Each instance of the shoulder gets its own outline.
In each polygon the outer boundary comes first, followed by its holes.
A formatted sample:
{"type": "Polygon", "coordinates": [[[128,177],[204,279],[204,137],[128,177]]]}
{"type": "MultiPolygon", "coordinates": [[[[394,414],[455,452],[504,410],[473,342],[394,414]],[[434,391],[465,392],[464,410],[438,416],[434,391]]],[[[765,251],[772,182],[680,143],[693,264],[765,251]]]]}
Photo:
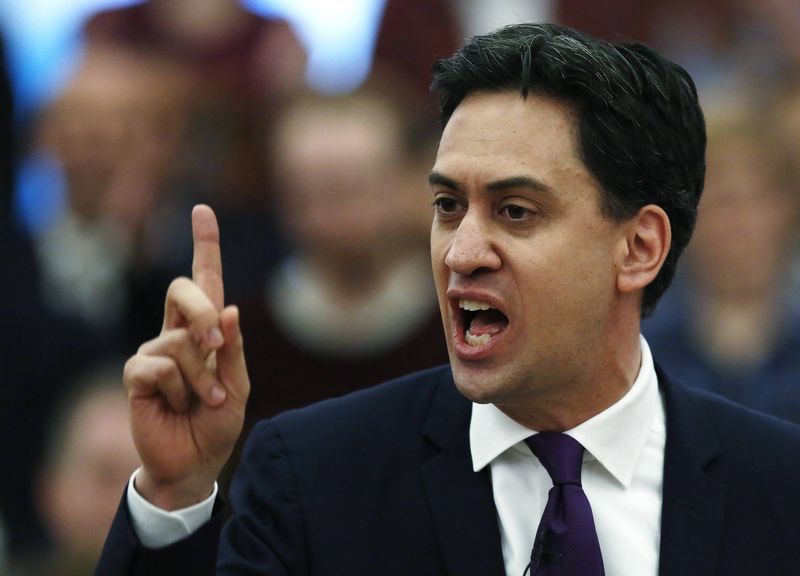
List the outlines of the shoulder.
{"type": "Polygon", "coordinates": [[[407,435],[411,432],[419,432],[424,425],[435,399],[439,399],[454,409],[468,413],[469,402],[461,396],[455,388],[449,365],[444,365],[414,373],[350,394],[316,403],[306,407],[286,412],[271,419],[259,422],[251,433],[251,438],[281,437],[285,443],[308,445],[329,445],[333,443],[354,445],[385,440],[388,435],[407,435]]]}
{"type": "Polygon", "coordinates": [[[368,419],[372,413],[383,421],[388,415],[380,412],[384,409],[400,409],[418,411],[428,406],[432,397],[443,386],[453,386],[452,374],[449,365],[443,365],[410,374],[340,397],[322,401],[300,409],[289,411],[275,418],[276,423],[283,425],[298,421],[335,418],[352,413],[368,419]]]}
{"type": "Polygon", "coordinates": [[[711,392],[686,387],[684,390],[687,397],[701,407],[719,432],[724,433],[721,439],[732,438],[738,445],[752,443],[760,439],[769,437],[780,438],[800,447],[800,429],[798,425],[752,409],[722,397],[711,392]]]}
{"type": "Polygon", "coordinates": [[[659,377],[667,411],[667,440],[689,446],[698,453],[705,448],[718,454],[716,466],[719,470],[726,470],[747,477],[755,475],[766,477],[773,473],[782,475],[795,481],[800,481],[800,459],[786,456],[800,452],[800,426],[745,407],[729,400],[708,392],[684,386],[661,373],[659,377]]]}

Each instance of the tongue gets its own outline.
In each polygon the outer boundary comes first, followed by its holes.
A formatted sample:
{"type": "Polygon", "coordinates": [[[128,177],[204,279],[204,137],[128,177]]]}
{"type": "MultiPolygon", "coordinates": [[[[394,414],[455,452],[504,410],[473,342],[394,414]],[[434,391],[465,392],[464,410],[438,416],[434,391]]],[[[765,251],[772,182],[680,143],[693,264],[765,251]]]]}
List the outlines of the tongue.
{"type": "Polygon", "coordinates": [[[483,334],[495,335],[504,329],[508,323],[508,319],[500,312],[496,310],[489,310],[476,313],[472,320],[468,329],[471,334],[475,336],[479,336],[483,334]]]}

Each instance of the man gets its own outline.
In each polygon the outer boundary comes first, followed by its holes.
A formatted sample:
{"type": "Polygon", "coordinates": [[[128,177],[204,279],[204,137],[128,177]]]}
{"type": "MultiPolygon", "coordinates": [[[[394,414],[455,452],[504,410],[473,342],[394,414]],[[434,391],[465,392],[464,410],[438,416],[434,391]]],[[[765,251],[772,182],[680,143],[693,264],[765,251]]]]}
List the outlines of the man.
{"type": "Polygon", "coordinates": [[[194,210],[195,259],[192,280],[177,279],[168,291],[163,334],[142,346],[126,367],[133,432],[144,466],[131,481],[97,573],[211,573],[216,559],[219,574],[326,574],[591,575],[790,574],[798,568],[798,497],[800,430],[676,385],[656,369],[639,329],[640,316],[650,311],[667,285],[692,229],[704,171],[704,127],[693,84],[685,72],[643,46],[612,46],[555,25],[518,25],[478,38],[433,70],[445,127],[430,180],[435,204],[431,241],[432,260],[451,364],[258,424],[250,438],[231,492],[233,515],[216,547],[222,512],[214,504],[214,480],[237,436],[249,387],[235,308],[223,306],[216,224],[208,207],[194,210]]]}

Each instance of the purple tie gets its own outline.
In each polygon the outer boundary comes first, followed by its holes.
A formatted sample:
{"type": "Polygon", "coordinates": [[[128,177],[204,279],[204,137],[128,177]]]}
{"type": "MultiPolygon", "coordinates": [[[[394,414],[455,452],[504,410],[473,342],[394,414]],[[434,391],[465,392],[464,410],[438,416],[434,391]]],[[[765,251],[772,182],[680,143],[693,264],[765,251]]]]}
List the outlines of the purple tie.
{"type": "Polygon", "coordinates": [[[542,432],[527,439],[526,443],[548,472],[554,485],[549,491],[548,500],[540,522],[531,554],[530,576],[604,576],[602,557],[590,505],[581,484],[581,470],[584,447],[568,435],[554,432],[542,432]]]}

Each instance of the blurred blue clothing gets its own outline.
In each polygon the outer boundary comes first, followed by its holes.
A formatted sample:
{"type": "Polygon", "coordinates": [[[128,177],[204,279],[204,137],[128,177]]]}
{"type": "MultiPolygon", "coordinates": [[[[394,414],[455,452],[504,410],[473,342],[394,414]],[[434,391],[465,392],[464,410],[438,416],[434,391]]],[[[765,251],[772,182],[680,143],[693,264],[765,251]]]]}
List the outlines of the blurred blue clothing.
{"type": "Polygon", "coordinates": [[[747,368],[717,365],[706,353],[705,348],[698,342],[699,336],[692,326],[692,307],[685,288],[677,286],[669,292],[652,317],[643,322],[642,331],[661,367],[673,378],[687,385],[715,393],[757,410],[800,424],[800,312],[793,306],[787,303],[782,319],[782,323],[771,351],[761,363],[747,368]]]}

